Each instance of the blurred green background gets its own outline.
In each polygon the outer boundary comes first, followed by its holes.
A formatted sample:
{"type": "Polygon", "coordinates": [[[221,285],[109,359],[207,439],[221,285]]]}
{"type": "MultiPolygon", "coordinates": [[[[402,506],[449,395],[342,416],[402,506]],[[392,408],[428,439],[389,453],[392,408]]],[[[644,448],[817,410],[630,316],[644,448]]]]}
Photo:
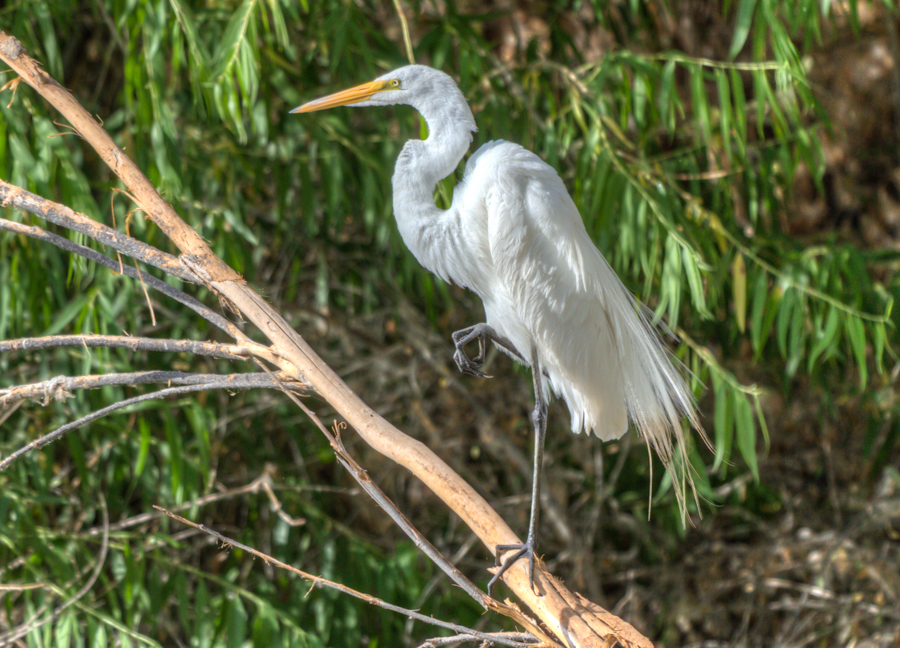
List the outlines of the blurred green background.
{"type": "MultiPolygon", "coordinates": [[[[569,434],[565,408],[551,405],[541,550],[552,572],[662,645],[845,645],[865,638],[883,646],[899,635],[900,488],[895,315],[900,198],[897,14],[891,3],[748,0],[722,3],[656,2],[403,2],[415,58],[457,77],[480,126],[472,149],[493,138],[521,142],[559,170],[596,242],[625,282],[678,335],[671,347],[688,367],[714,451],[695,439],[690,457],[703,500],[686,530],[680,520],[670,477],[631,437],[609,445],[569,434]]],[[[0,29],[12,35],[94,114],[188,223],[274,305],[371,406],[449,461],[523,534],[527,524],[531,442],[529,375],[495,353],[488,360],[489,382],[457,375],[449,333],[484,318],[478,298],[429,275],[404,248],[392,219],[390,179],[398,150],[423,129],[412,108],[342,110],[291,116],[287,111],[316,96],[365,81],[408,62],[397,6],[389,2],[341,1],[19,0],[0,7],[0,29]]],[[[489,631],[514,628],[483,612],[443,578],[342,472],[323,437],[282,394],[221,392],[143,404],[91,424],[0,472],[0,584],[44,586],[0,592],[0,645],[32,623],[20,646],[415,646],[442,633],[296,579],[155,514],[151,506],[186,507],[184,515],[305,570],[437,617],[489,631]],[[284,518],[264,492],[241,490],[263,474],[271,478],[284,518]],[[113,525],[108,555],[100,556],[104,502],[113,525]],[[98,578],[70,606],[52,613],[83,587],[102,558],[98,578]]],[[[167,298],[154,295],[155,325],[139,284],[24,237],[0,232],[0,341],[68,332],[224,340],[223,334],[167,298]]],[[[172,244],[119,192],[115,177],[42,99],[24,85],[0,95],[0,178],[98,219],[173,253],[172,244]]],[[[421,531],[480,585],[487,583],[488,552],[420,484],[347,433],[347,446],[421,531]]],[[[247,369],[207,358],[104,349],[0,353],[0,388],[72,375],[159,369],[228,373],[247,369]]],[[[105,388],[43,407],[31,402],[0,410],[0,457],[67,422],[145,389],[105,388]]],[[[57,230],[30,215],[6,209],[1,217],[57,230]]],[[[334,412],[314,396],[307,402],[328,424],[334,412]]],[[[189,285],[184,289],[216,308],[216,298],[189,285]]],[[[438,202],[450,200],[454,177],[439,187],[438,202]]]]}

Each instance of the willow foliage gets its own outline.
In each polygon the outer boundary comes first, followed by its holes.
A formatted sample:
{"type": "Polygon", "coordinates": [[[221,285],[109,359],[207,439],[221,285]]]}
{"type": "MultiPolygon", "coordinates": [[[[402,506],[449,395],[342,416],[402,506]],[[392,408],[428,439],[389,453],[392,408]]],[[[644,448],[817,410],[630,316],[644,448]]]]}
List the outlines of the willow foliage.
{"type": "MultiPolygon", "coordinates": [[[[855,247],[828,233],[811,245],[782,231],[798,168],[820,183],[824,166],[819,136],[827,126],[802,59],[833,15],[828,1],[741,0],[725,4],[735,21],[729,56],[709,61],[661,46],[649,3],[544,3],[549,34],[524,44],[512,61],[501,60],[483,28],[496,14],[477,14],[450,0],[443,15],[429,14],[431,3],[408,3],[416,59],[457,76],[481,128],[473,147],[491,139],[510,139],[532,149],[559,170],[597,243],[621,277],[681,339],[678,352],[692,370],[716,452],[691,458],[702,485],[748,468],[757,476],[757,453],[767,429],[758,387],[734,371],[741,348],[749,349],[759,377],[788,392],[795,377],[829,390],[830,398],[874,399],[888,383],[883,370],[898,346],[891,309],[899,284],[886,269],[895,255],[855,247]],[[613,37],[602,57],[587,58],[561,18],[574,13],[613,37]]],[[[393,302],[379,287],[396,284],[436,324],[455,295],[418,266],[398,237],[391,212],[390,179],[398,149],[421,128],[413,111],[332,111],[304,120],[287,113],[310,97],[368,79],[407,62],[398,21],[392,3],[276,0],[195,3],[182,0],[112,0],[83,4],[60,0],[18,0],[0,9],[0,24],[89,108],[176,208],[228,263],[257,285],[267,285],[261,261],[286,249],[285,282],[271,288],[285,304],[297,300],[343,316],[372,312],[393,302]],[[330,264],[323,248],[340,249],[348,261],[340,267],[330,264]]],[[[99,606],[71,607],[46,630],[34,629],[30,645],[51,644],[50,636],[90,636],[100,646],[109,638],[155,645],[137,626],[164,636],[153,620],[168,598],[178,597],[183,635],[209,638],[197,645],[359,646],[364,635],[381,626],[385,646],[401,632],[401,621],[325,594],[306,599],[303,591],[262,579],[253,593],[234,584],[235,573],[202,576],[122,532],[110,557],[116,582],[99,606]],[[138,551],[153,551],[154,561],[135,560],[138,551]]],[[[150,510],[154,495],[179,503],[207,492],[215,450],[208,431],[220,422],[215,405],[199,399],[179,403],[184,419],[165,404],[132,413],[138,434],[122,434],[121,420],[102,423],[51,452],[68,454],[87,496],[105,485],[110,510],[150,510]],[[108,444],[95,456],[98,437],[108,444]]],[[[18,237],[2,233],[0,240],[0,340],[56,333],[116,333],[153,326],[137,290],[115,276],[18,237]]],[[[129,231],[165,248],[163,238],[113,189],[114,179],[74,135],[67,135],[47,106],[24,86],[0,101],[0,178],[129,231]]],[[[55,532],[52,497],[60,479],[49,464],[31,458],[0,476],[0,566],[21,581],[77,582],[76,565],[90,564],[95,547],[90,539],[55,532]],[[14,563],[35,537],[48,538],[31,564],[14,563]]],[[[301,548],[317,550],[326,576],[363,572],[359,586],[398,604],[424,584],[408,547],[385,562],[360,540],[311,528],[301,548]]],[[[128,370],[134,360],[123,351],[0,357],[1,385],[60,374],[128,370]]],[[[123,396],[109,388],[101,394],[81,394],[64,410],[6,419],[0,449],[3,455],[27,441],[29,425],[53,426],[123,396]]],[[[193,321],[175,315],[166,323],[168,337],[203,337],[193,321]]],[[[876,405],[860,415],[887,420],[897,444],[896,407],[876,405]]],[[[305,502],[304,514],[327,525],[331,517],[305,502]]],[[[23,596],[30,611],[44,602],[38,591],[23,596]]],[[[440,187],[446,201],[452,184],[440,187]]]]}

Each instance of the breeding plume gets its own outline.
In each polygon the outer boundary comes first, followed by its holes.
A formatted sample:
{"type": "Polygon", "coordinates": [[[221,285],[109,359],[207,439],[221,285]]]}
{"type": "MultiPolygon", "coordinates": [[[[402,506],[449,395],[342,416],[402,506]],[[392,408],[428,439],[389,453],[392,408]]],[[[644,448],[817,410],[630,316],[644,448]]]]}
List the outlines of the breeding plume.
{"type": "Polygon", "coordinates": [[[453,334],[455,361],[462,372],[481,377],[487,340],[532,370],[535,395],[534,411],[535,454],[531,516],[525,544],[496,547],[497,562],[507,556],[489,585],[489,593],[500,576],[518,559],[527,556],[532,584],[539,508],[540,477],[547,415],[548,387],[569,406],[572,432],[592,432],[602,440],[619,439],[632,423],[668,466],[677,448],[684,453],[681,419],[684,415],[699,430],[693,400],[682,376],[647,317],[646,310],[624,286],[593,243],[574,204],[555,170],[529,151],[516,144],[497,140],[483,145],[469,158],[448,210],[437,208],[434,199],[435,184],[455,171],[477,131],[471,110],[455,82],[446,74],[422,65],[410,65],[385,74],[374,81],[306,103],[291,112],[311,112],[344,105],[362,106],[411,105],[426,119],[428,139],[407,141],[398,158],[393,177],[393,208],[400,234],[417,261],[439,277],[474,291],[483,301],[486,321],[453,334]],[[477,341],[478,353],[470,358],[464,348],[477,341]]]}

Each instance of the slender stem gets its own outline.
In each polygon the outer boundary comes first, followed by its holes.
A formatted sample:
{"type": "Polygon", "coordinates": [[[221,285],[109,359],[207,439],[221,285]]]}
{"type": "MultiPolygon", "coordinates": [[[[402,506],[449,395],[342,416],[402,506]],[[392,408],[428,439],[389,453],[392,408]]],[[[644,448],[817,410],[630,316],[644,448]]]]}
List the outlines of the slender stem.
{"type": "MultiPolygon", "coordinates": [[[[195,384],[169,388],[127,399],[96,411],[60,427],[48,434],[42,436],[12,453],[0,462],[0,471],[5,470],[16,460],[30,451],[44,446],[56,440],[71,431],[120,409],[146,401],[213,389],[241,389],[266,387],[278,389],[282,388],[279,382],[264,374],[236,374],[229,376],[211,375],[208,380],[195,384]]],[[[61,391],[64,380],[57,379],[46,382],[46,398],[61,399],[67,395],[61,391]]]]}
{"type": "Polygon", "coordinates": [[[374,605],[415,619],[428,624],[454,631],[463,635],[477,638],[489,644],[493,643],[514,647],[526,646],[535,643],[533,638],[516,634],[510,640],[508,633],[483,633],[457,624],[445,622],[409,609],[403,608],[346,586],[302,571],[254,548],[223,535],[205,525],[195,523],[158,506],[153,506],[171,518],[212,536],[221,542],[243,550],[273,565],[310,581],[317,587],[329,588],[374,605]]]}
{"type": "MultiPolygon", "coordinates": [[[[140,273],[137,269],[89,248],[75,243],[63,237],[46,231],[39,227],[25,225],[4,219],[0,219],[0,230],[10,231],[52,244],[64,250],[84,257],[115,272],[137,279],[142,279],[147,285],[192,309],[202,317],[236,339],[243,341],[249,339],[239,328],[217,313],[186,293],[151,275],[140,273]]],[[[0,179],[0,200],[3,195],[4,183],[0,179]]],[[[169,266],[159,266],[164,272],[169,272],[169,266]]],[[[136,243],[141,243],[132,239],[136,243]]]]}
{"type": "Polygon", "coordinates": [[[35,338],[23,338],[11,340],[0,340],[0,353],[66,347],[97,348],[124,348],[133,351],[144,351],[186,353],[230,360],[249,360],[251,352],[242,345],[188,340],[162,339],[126,336],[87,334],[89,335],[57,335],[35,338]]]}

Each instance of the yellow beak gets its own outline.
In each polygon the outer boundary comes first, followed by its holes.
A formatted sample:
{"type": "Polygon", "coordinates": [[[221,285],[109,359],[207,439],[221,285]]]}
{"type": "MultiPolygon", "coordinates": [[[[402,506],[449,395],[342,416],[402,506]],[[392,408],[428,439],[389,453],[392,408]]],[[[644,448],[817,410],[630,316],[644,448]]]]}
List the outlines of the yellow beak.
{"type": "Polygon", "coordinates": [[[355,104],[366,100],[381,91],[395,89],[388,80],[380,80],[367,83],[311,101],[292,110],[291,113],[302,113],[323,110],[339,106],[355,104]]]}

